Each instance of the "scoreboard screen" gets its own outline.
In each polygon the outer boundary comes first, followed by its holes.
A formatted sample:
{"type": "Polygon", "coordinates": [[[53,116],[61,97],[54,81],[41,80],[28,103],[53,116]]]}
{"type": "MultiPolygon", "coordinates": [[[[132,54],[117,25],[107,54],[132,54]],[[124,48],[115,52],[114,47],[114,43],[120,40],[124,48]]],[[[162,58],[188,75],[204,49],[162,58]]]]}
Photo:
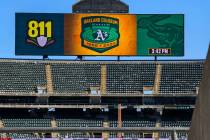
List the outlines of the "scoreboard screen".
{"type": "Polygon", "coordinates": [[[184,56],[184,15],[138,15],[138,47],[138,55],[143,56],[184,56]]]}
{"type": "Polygon", "coordinates": [[[16,55],[45,55],[68,56],[145,56],[184,56],[184,15],[180,14],[173,15],[171,14],[140,14],[136,15],[132,14],[64,14],[42,13],[17,13],[16,16],[16,50],[15,48],[16,55]]]}

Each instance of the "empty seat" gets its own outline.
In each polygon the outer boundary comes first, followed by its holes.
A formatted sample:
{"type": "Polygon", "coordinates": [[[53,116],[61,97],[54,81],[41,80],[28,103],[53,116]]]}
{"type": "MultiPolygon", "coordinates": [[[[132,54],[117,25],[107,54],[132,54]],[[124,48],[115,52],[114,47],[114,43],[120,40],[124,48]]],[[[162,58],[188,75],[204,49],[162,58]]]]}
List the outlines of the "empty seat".
{"type": "Polygon", "coordinates": [[[36,63],[36,61],[24,62],[22,61],[18,62],[20,61],[15,62],[11,61],[12,62],[0,62],[1,67],[0,68],[0,92],[7,93],[13,92],[24,93],[31,93],[35,92],[36,88],[41,85],[46,85],[47,81],[46,83],[45,66],[45,65],[40,63],[36,63]]]}
{"type": "Polygon", "coordinates": [[[103,121],[101,120],[92,120],[76,119],[58,119],[56,120],[57,122],[57,126],[60,127],[103,127],[103,121]]]}
{"type": "Polygon", "coordinates": [[[200,82],[202,78],[202,74],[204,65],[203,61],[200,61],[196,62],[180,62],[163,63],[162,65],[162,69],[160,85],[160,91],[158,91],[162,94],[189,94],[196,93],[197,87],[199,87],[200,82]]]}
{"type": "Polygon", "coordinates": [[[161,124],[162,127],[190,127],[191,123],[191,121],[162,121],[161,124]]]}
{"type": "Polygon", "coordinates": [[[5,127],[51,127],[51,123],[50,119],[2,119],[2,121],[5,127]]]}
{"type": "Polygon", "coordinates": [[[33,133],[9,133],[8,132],[7,137],[14,139],[26,139],[35,138],[39,138],[39,136],[37,136],[33,133]]]}
{"type": "Polygon", "coordinates": [[[153,86],[155,77],[156,67],[155,63],[131,63],[133,64],[123,63],[123,62],[119,64],[107,64],[107,92],[110,94],[135,94],[133,93],[139,94],[143,93],[143,87],[146,86],[153,86]]]}
{"type": "MultiPolygon", "coordinates": [[[[125,120],[127,121],[122,121],[122,127],[155,127],[156,123],[156,121],[144,120],[125,120]]],[[[117,126],[118,122],[116,121],[110,121],[110,127],[117,127],[118,125],[117,126]]]]}
{"type": "Polygon", "coordinates": [[[90,135],[88,133],[82,132],[69,132],[65,133],[60,133],[59,136],[61,138],[90,138],[90,135]]]}
{"type": "Polygon", "coordinates": [[[100,87],[100,77],[101,79],[100,72],[100,65],[98,64],[86,64],[80,63],[63,64],[59,64],[53,63],[55,64],[52,64],[53,85],[53,86],[56,93],[65,93],[69,94],[78,93],[85,93],[85,92],[90,90],[90,87],[100,87]]]}

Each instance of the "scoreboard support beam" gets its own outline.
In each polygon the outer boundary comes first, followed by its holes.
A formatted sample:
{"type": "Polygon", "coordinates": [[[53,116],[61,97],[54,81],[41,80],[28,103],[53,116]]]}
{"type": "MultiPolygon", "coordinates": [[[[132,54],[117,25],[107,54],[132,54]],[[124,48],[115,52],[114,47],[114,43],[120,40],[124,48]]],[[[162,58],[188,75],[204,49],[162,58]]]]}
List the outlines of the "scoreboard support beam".
{"type": "MultiPolygon", "coordinates": [[[[118,128],[122,128],[122,109],[121,104],[118,104],[118,128]]],[[[117,135],[118,138],[122,138],[122,134],[120,131],[117,135]]]]}
{"type": "Polygon", "coordinates": [[[157,61],[157,56],[155,56],[155,61],[157,61]]]}
{"type": "Polygon", "coordinates": [[[77,56],[77,60],[83,61],[81,60],[83,60],[83,56],[77,56]]]}
{"type": "Polygon", "coordinates": [[[43,55],[43,60],[49,59],[48,55],[43,55]]]}
{"type": "Polygon", "coordinates": [[[120,61],[120,56],[117,56],[117,61],[120,61]]]}

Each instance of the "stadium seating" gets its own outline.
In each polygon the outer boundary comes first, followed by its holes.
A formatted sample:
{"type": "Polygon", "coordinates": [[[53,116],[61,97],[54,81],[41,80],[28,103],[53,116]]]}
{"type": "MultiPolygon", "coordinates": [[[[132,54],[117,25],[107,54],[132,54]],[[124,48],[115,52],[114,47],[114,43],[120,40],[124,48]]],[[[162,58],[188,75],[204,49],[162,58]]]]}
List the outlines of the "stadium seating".
{"type": "Polygon", "coordinates": [[[135,93],[139,94],[143,92],[143,86],[153,86],[154,84],[155,75],[156,69],[156,65],[153,63],[148,63],[137,63],[131,64],[127,63],[115,64],[108,64],[107,67],[107,90],[108,94],[118,94],[116,93],[123,94],[130,94],[135,93]]]}
{"type": "Polygon", "coordinates": [[[91,120],[75,119],[57,119],[57,126],[60,127],[103,127],[103,121],[99,120],[91,120]]]}
{"type": "Polygon", "coordinates": [[[164,64],[163,62],[162,67],[162,73],[160,85],[160,91],[158,91],[162,94],[188,94],[195,93],[196,91],[196,87],[199,87],[199,84],[202,77],[203,66],[203,62],[201,61],[199,62],[169,62],[164,64]]]}
{"type": "MultiPolygon", "coordinates": [[[[122,127],[155,127],[156,122],[155,121],[141,120],[125,120],[127,121],[122,121],[122,127]]],[[[117,127],[117,123],[118,125],[117,121],[111,121],[110,123],[110,127],[117,127]]]]}
{"type": "Polygon", "coordinates": [[[123,133],[123,137],[126,138],[143,138],[143,133],[123,133]]]}
{"type": "MultiPolygon", "coordinates": [[[[143,133],[137,133],[139,132],[135,133],[131,133],[127,132],[128,133],[122,133],[123,138],[143,138],[143,133]]],[[[111,132],[109,136],[111,137],[109,138],[117,138],[117,133],[113,132],[111,132]]]]}
{"type": "Polygon", "coordinates": [[[112,138],[117,138],[117,133],[113,132],[110,132],[109,137],[112,138]]]}
{"type": "MultiPolygon", "coordinates": [[[[142,120],[125,120],[127,121],[122,121],[122,127],[155,127],[156,125],[156,121],[142,120]]],[[[161,127],[190,127],[191,121],[161,121],[161,127]]],[[[117,127],[117,123],[118,125],[117,121],[110,121],[110,127],[117,127]]]]}
{"type": "MultiPolygon", "coordinates": [[[[202,77],[203,66],[204,62],[200,61],[193,62],[189,61],[178,62],[162,61],[156,62],[101,62],[78,62],[40,61],[31,60],[24,61],[15,60],[0,61],[1,66],[0,69],[0,93],[4,93],[9,94],[10,92],[17,93],[34,93],[38,85],[39,86],[46,86],[47,84],[46,65],[50,65],[52,72],[52,85],[54,93],[58,95],[87,93],[93,86],[100,89],[103,77],[101,77],[103,69],[102,64],[106,69],[106,85],[106,91],[108,95],[115,94],[122,95],[122,99],[124,94],[142,94],[144,87],[154,87],[156,76],[157,64],[162,66],[161,71],[159,94],[186,94],[195,93],[202,77]]],[[[93,115],[95,111],[73,110],[73,116],[72,111],[55,109],[57,111],[51,112],[42,109],[38,110],[34,109],[31,113],[29,109],[21,110],[20,114],[16,111],[7,111],[7,108],[1,112],[2,127],[10,128],[15,127],[40,127],[44,128],[49,127],[103,127],[103,119],[99,120],[97,118],[108,118],[110,119],[105,121],[110,123],[109,127],[117,127],[117,113],[110,110],[99,115],[93,115]],[[55,120],[51,123],[51,119],[43,119],[43,116],[51,114],[55,120]],[[112,114],[109,117],[106,113],[112,114]],[[9,115],[14,112],[14,116],[9,115]],[[34,115],[38,117],[33,119],[34,115]]],[[[164,110],[161,116],[154,111],[146,110],[142,109],[137,115],[151,118],[162,117],[155,120],[150,120],[139,117],[135,119],[133,114],[137,114],[136,110],[128,112],[124,111],[129,108],[123,109],[123,116],[122,127],[156,127],[159,119],[161,119],[160,123],[160,127],[178,127],[190,127],[190,113],[186,112],[187,115],[179,115],[175,116],[178,112],[168,111],[164,110]]],[[[60,133],[60,138],[88,138],[93,137],[93,134],[80,132],[64,132],[60,133]]],[[[36,103],[36,98],[20,98],[13,97],[8,98],[10,103],[36,103]]],[[[32,133],[21,134],[15,133],[10,133],[6,135],[12,138],[37,138],[40,137],[32,133]]],[[[126,132],[123,135],[124,138],[143,138],[143,133],[126,132]]],[[[49,100],[51,104],[56,104],[53,100],[63,103],[70,102],[66,97],[61,98],[55,96],[49,100]]],[[[176,99],[171,97],[175,104],[180,102],[185,105],[185,101],[192,105],[187,101],[191,101],[191,99],[179,99],[175,95],[176,99]]],[[[172,137],[171,132],[160,132],[160,138],[168,138],[172,137]]],[[[186,132],[177,131],[177,138],[187,138],[187,132],[186,132]]],[[[84,99],[67,97],[75,100],[74,103],[80,103],[84,99]]],[[[110,137],[115,138],[117,137],[117,133],[110,133],[110,137]]],[[[180,106],[179,109],[188,110],[188,106],[180,106]]],[[[1,100],[2,103],[7,103],[5,95],[1,100]]],[[[172,103],[168,100],[161,103],[163,104],[172,103]]],[[[121,100],[121,103],[126,105],[127,101],[121,100]]],[[[89,98],[85,99],[86,103],[89,104],[89,98]]],[[[147,105],[151,105],[154,102],[147,102],[147,105]]],[[[115,102],[115,99],[109,99],[114,102],[115,102]]],[[[102,112],[97,110],[97,114],[102,112]]],[[[6,136],[1,134],[0,137],[6,136]]],[[[116,103],[118,100],[116,97],[116,103]]]]}
{"type": "Polygon", "coordinates": [[[7,137],[15,139],[24,139],[35,138],[39,138],[39,137],[32,133],[10,133],[6,135],[8,136],[7,137]]]}
{"type": "Polygon", "coordinates": [[[2,121],[4,125],[4,127],[51,127],[51,124],[50,119],[2,119],[2,121]]]}
{"type": "Polygon", "coordinates": [[[188,137],[188,133],[186,132],[177,132],[177,137],[180,138],[187,138],[188,137]]]}
{"type": "Polygon", "coordinates": [[[33,93],[37,87],[37,86],[41,86],[46,85],[46,79],[45,72],[45,68],[43,64],[37,63],[34,61],[29,62],[19,61],[15,62],[11,61],[12,62],[0,62],[1,67],[0,68],[0,92],[7,93],[13,92],[22,93],[33,93]]]}
{"type": "Polygon", "coordinates": [[[45,61],[36,61],[10,60],[4,61],[0,61],[1,66],[0,71],[0,92],[7,93],[13,92],[18,93],[34,93],[38,85],[39,86],[46,86],[47,83],[45,66],[50,64],[52,72],[52,79],[53,89],[54,93],[63,94],[70,94],[87,93],[90,89],[92,87],[100,88],[101,80],[101,66],[102,64],[106,65],[107,70],[106,75],[106,88],[107,94],[143,94],[143,87],[146,86],[153,87],[155,78],[156,70],[156,65],[159,64],[162,66],[161,71],[161,76],[159,92],[161,94],[184,94],[195,93],[202,77],[202,74],[204,61],[183,61],[179,62],[161,61],[157,63],[153,62],[134,62],[130,63],[126,62],[104,62],[99,63],[89,62],[80,62],[82,63],[73,62],[45,61]]]}
{"type": "Polygon", "coordinates": [[[61,138],[90,138],[90,135],[87,134],[82,132],[70,132],[66,133],[60,133],[59,136],[61,138]]]}
{"type": "Polygon", "coordinates": [[[191,121],[162,121],[161,124],[162,127],[190,127],[191,123],[191,121]]]}
{"type": "Polygon", "coordinates": [[[80,63],[66,64],[59,64],[54,63],[50,66],[52,66],[52,72],[54,85],[53,85],[55,93],[84,93],[89,90],[90,90],[90,87],[100,87],[100,65],[98,64],[88,64],[84,63],[78,64],[80,63]]]}
{"type": "Polygon", "coordinates": [[[172,134],[169,132],[160,132],[160,138],[172,138],[172,134]]]}
{"type": "MultiPolygon", "coordinates": [[[[177,133],[177,138],[180,139],[184,139],[188,137],[188,136],[187,132],[183,132],[179,131],[177,133]]],[[[169,132],[160,132],[160,138],[172,138],[172,134],[169,132]]]]}
{"type": "Polygon", "coordinates": [[[4,134],[2,133],[0,133],[0,138],[4,138],[4,134]]]}

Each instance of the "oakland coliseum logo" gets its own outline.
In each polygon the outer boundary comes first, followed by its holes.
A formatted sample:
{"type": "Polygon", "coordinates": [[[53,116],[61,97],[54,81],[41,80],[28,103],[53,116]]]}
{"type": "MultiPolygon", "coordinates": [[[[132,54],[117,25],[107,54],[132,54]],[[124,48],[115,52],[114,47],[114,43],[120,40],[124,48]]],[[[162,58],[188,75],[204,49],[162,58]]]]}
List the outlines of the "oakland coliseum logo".
{"type": "Polygon", "coordinates": [[[119,40],[120,36],[119,29],[119,19],[110,17],[100,16],[92,16],[90,17],[86,17],[82,18],[82,34],[81,32],[82,47],[84,47],[97,52],[100,53],[106,52],[107,51],[118,46],[119,46],[119,40]]]}

